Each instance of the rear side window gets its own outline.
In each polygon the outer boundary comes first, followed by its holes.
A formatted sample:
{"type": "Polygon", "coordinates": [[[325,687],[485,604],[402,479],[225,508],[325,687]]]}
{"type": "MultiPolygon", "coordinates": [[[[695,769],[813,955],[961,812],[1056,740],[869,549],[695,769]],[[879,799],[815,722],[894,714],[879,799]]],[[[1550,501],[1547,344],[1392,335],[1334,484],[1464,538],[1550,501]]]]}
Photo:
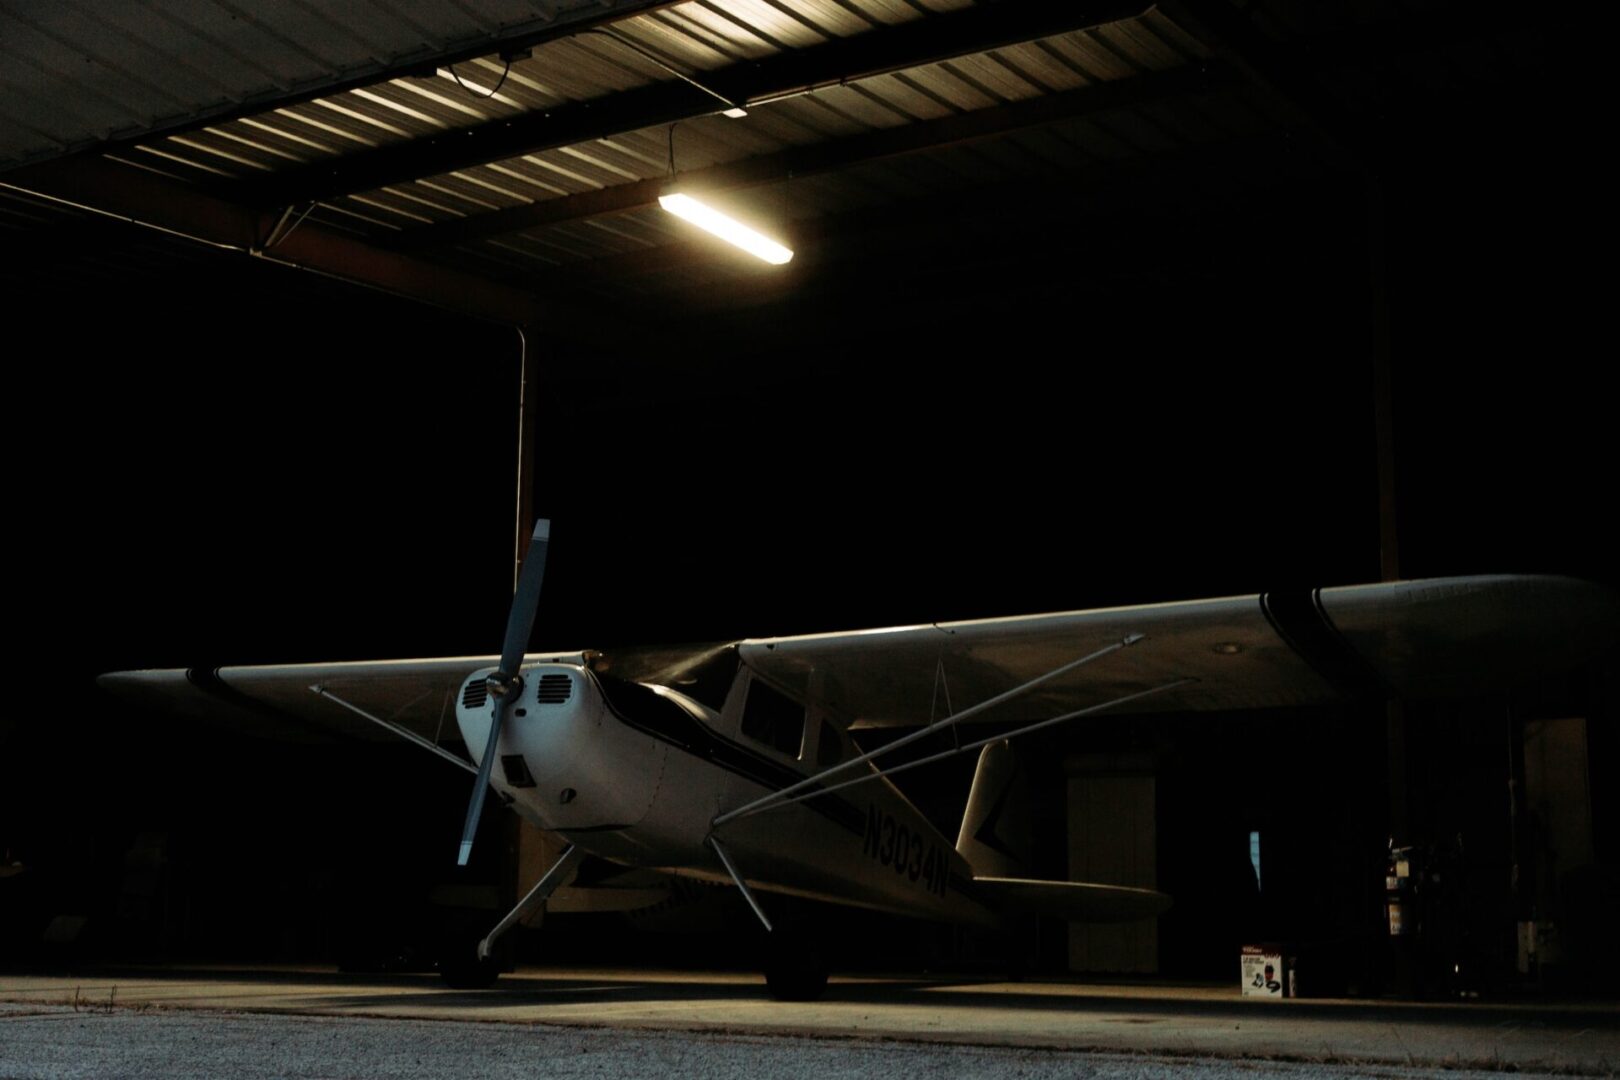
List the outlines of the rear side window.
{"type": "Polygon", "coordinates": [[[799,756],[803,742],[805,725],[805,710],[802,705],[758,680],[751,680],[741,724],[741,732],[745,736],[795,759],[799,756]]]}

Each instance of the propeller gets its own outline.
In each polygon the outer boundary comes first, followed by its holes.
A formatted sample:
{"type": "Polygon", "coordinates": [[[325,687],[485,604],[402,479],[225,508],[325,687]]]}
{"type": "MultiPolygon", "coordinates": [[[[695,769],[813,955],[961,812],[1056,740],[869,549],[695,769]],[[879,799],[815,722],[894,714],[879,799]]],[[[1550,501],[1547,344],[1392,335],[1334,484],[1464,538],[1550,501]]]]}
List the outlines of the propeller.
{"type": "Polygon", "coordinates": [[[549,538],[549,519],[541,519],[536,523],[527,555],[524,559],[509,614],[499,666],[486,680],[492,704],[492,720],[466,817],[459,848],[458,866],[467,866],[493,765],[502,724],[508,708],[521,692],[523,685],[520,668],[531,635],[543,579],[549,538]]]}

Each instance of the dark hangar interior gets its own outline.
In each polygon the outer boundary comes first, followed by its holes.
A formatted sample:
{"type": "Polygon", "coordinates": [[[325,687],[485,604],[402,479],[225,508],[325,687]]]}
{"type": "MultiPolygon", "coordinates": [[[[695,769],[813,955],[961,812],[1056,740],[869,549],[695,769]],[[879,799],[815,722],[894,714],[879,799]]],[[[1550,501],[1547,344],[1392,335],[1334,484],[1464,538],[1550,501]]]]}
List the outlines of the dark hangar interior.
{"type": "MultiPolygon", "coordinates": [[[[465,880],[449,871],[464,781],[415,750],[374,742],[269,741],[124,708],[96,691],[95,675],[116,669],[486,653],[497,647],[511,585],[515,511],[556,523],[537,649],[723,640],[1466,573],[1554,573],[1618,585],[1613,400],[1599,374],[1608,306],[1590,253],[1604,199],[1590,12],[1423,0],[1077,3],[1052,0],[488,0],[324,11],[289,2],[48,8],[0,1],[0,246],[13,377],[20,697],[0,722],[0,952],[33,963],[145,958],[407,962],[445,890],[511,889],[522,841],[514,824],[465,880]],[[675,182],[793,247],[787,266],[765,266],[666,215],[657,200],[675,182]]],[[[1038,858],[1060,878],[1080,859],[1176,895],[1173,911],[1125,938],[1032,921],[1010,945],[874,918],[849,926],[850,965],[974,966],[1228,979],[1242,941],[1290,941],[1311,956],[1319,993],[1611,991],[1620,890],[1620,663],[1613,653],[1490,698],[1087,722],[1032,736],[1038,858]],[[1391,836],[1445,869],[1428,942],[1405,953],[1390,945],[1381,894],[1391,836]]],[[[701,929],[730,916],[722,898],[674,896],[659,918],[564,913],[525,936],[526,955],[590,961],[745,962],[746,946],[701,929]]],[[[914,772],[902,788],[952,836],[972,765],[914,772]]]]}

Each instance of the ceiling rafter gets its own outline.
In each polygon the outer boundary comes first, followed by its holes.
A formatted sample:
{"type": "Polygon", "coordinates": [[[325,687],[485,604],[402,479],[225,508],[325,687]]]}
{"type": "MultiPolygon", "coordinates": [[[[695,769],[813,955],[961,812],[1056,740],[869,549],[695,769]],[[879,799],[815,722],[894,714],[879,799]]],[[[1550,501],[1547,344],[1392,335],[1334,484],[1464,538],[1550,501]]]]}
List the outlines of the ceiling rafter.
{"type": "MultiPolygon", "coordinates": [[[[857,275],[823,273],[832,263],[889,265],[901,258],[920,276],[933,261],[918,253],[926,248],[946,254],[961,244],[960,234],[982,229],[985,237],[1004,237],[1009,229],[1026,234],[1046,229],[1054,212],[1079,200],[1098,208],[1069,213],[1114,213],[1122,209],[1163,211],[1167,205],[1186,205],[1185,220],[1199,217],[1205,199],[1253,189],[1252,176],[1239,167],[1245,164],[1276,177],[1319,170],[1320,161],[1286,132],[1238,139],[1129,163],[1101,162],[1091,182],[1016,181],[974,190],[971,204],[978,209],[965,209],[960,192],[911,201],[903,209],[884,205],[798,222],[787,237],[807,250],[788,267],[766,270],[707,237],[583,260],[524,279],[524,286],[541,293],[570,284],[581,287],[712,266],[721,258],[735,258],[735,266],[759,271],[741,279],[751,293],[802,293],[809,278],[858,292],[871,284],[857,275]],[[1158,182],[1167,166],[1197,182],[1180,184],[1179,196],[1158,182]],[[954,230],[940,230],[939,221],[950,219],[954,230]]],[[[1112,260],[1131,256],[1127,248],[1111,248],[1112,260]]],[[[955,265],[950,259],[939,259],[941,268],[955,265]]],[[[693,301],[684,295],[680,304],[689,308],[693,301]]]]}
{"type": "MultiPolygon", "coordinates": [[[[220,185],[219,193],[256,207],[277,207],[323,200],[713,113],[720,107],[714,97],[680,80],[672,80],[609,95],[277,172],[270,176],[220,185]]],[[[1002,0],[893,26],[703,74],[703,83],[726,98],[753,106],[856,80],[1138,16],[1148,8],[1141,0],[1002,0]]]]}
{"type": "Polygon", "coordinates": [[[1296,54],[1267,40],[1248,14],[1224,0],[1166,0],[1165,9],[1178,24],[1305,121],[1324,151],[1339,158],[1341,163],[1371,168],[1382,155],[1376,129],[1333,97],[1313,72],[1296,54]]]}
{"type": "Polygon", "coordinates": [[[599,340],[602,326],[635,335],[618,311],[609,319],[592,300],[553,286],[542,301],[534,291],[378,247],[358,237],[308,221],[281,233],[280,239],[266,247],[277,227],[277,216],[235,204],[159,174],[105,158],[61,159],[11,171],[0,178],[0,186],[212,246],[264,258],[282,265],[327,275],[492,321],[517,325],[541,325],[566,335],[572,327],[587,327],[599,340]]]}
{"type": "MultiPolygon", "coordinates": [[[[703,191],[730,190],[819,174],[890,157],[936,149],[1093,114],[1148,104],[1178,96],[1236,85],[1235,75],[1221,66],[1201,65],[1092,85],[1004,105],[803,146],[678,175],[681,186],[703,191]]],[[[388,247],[412,251],[461,243],[548,225],[631,211],[653,205],[671,180],[662,176],[405,230],[387,241],[388,247]]]]}

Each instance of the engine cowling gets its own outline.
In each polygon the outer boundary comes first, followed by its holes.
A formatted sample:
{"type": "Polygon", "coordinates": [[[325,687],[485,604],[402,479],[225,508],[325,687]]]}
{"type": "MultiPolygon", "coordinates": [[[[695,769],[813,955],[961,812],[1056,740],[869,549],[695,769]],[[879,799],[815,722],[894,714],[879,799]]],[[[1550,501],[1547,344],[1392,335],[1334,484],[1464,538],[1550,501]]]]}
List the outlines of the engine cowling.
{"type": "MultiPolygon", "coordinates": [[[[507,712],[496,749],[498,758],[491,773],[491,786],[514,803],[514,807],[541,827],[557,831],[606,831],[634,826],[644,818],[656,797],[667,747],[619,723],[610,712],[599,684],[585,667],[562,663],[544,663],[522,668],[522,685],[507,712]]],[[[480,764],[493,714],[492,698],[485,682],[492,668],[473,673],[462,685],[456,712],[457,724],[476,763],[480,764]]]]}

